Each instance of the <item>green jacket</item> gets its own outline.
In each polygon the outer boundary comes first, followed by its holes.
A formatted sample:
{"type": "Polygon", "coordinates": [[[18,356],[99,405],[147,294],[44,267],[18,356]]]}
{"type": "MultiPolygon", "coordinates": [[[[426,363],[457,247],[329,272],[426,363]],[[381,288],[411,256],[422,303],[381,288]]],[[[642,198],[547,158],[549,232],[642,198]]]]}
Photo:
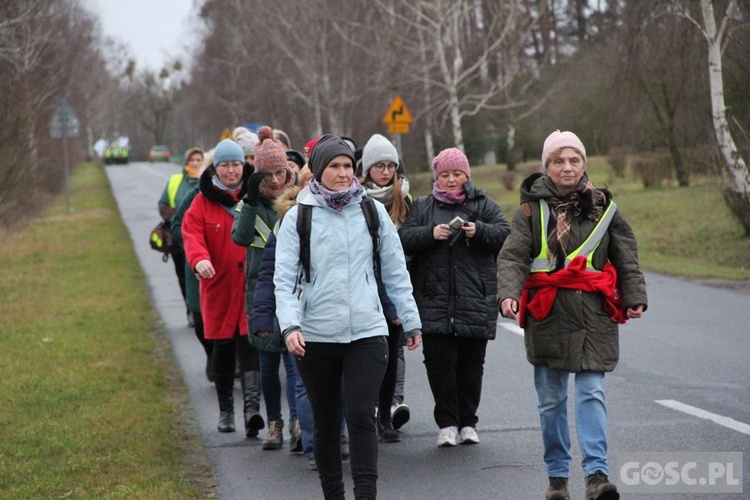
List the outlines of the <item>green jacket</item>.
{"type": "MultiPolygon", "coordinates": [[[[200,189],[194,188],[186,193],[182,198],[176,209],[175,213],[170,220],[171,230],[173,241],[173,246],[180,249],[180,251],[184,251],[184,245],[181,226],[183,218],[200,189]]],[[[199,281],[194,271],[190,268],[190,264],[186,260],[185,267],[186,301],[189,310],[193,312],[200,313],[200,302],[199,281]]]]}
{"type": "MultiPolygon", "coordinates": [[[[252,332],[252,319],[253,301],[265,245],[268,236],[273,229],[279,216],[272,208],[273,201],[261,196],[256,206],[242,202],[238,204],[232,228],[232,239],[236,245],[247,247],[246,270],[246,290],[245,305],[249,331],[252,332]]],[[[251,333],[248,336],[249,341],[257,347],[264,350],[264,341],[251,333]]]]}
{"type": "MultiPolygon", "coordinates": [[[[603,297],[599,293],[560,288],[549,316],[539,322],[528,313],[524,337],[528,362],[536,366],[545,366],[570,372],[577,372],[587,370],[605,372],[613,371],[619,360],[619,337],[618,324],[611,321],[603,306],[603,297]]],[[[511,232],[498,257],[498,302],[508,298],[518,300],[529,272],[532,258],[540,251],[541,243],[540,209],[539,200],[561,198],[553,183],[543,173],[535,173],[525,179],[521,186],[521,207],[515,215],[511,227],[511,232]]],[[[637,244],[634,233],[618,208],[605,236],[593,254],[593,267],[600,270],[609,261],[617,271],[624,309],[647,303],[644,277],[639,267],[637,244]]],[[[571,249],[578,247],[590,234],[597,222],[587,217],[590,212],[582,201],[582,214],[572,220],[568,242],[571,249]]],[[[577,187],[582,188],[588,180],[585,174],[577,187]]],[[[530,290],[529,301],[534,297],[534,290],[530,290]]],[[[604,191],[609,201],[609,192],[604,191]]],[[[554,215],[550,216],[554,225],[554,215]]]]}
{"type": "Polygon", "coordinates": [[[162,216],[166,213],[170,219],[174,212],[180,205],[183,199],[198,186],[199,178],[193,178],[186,174],[183,168],[182,174],[174,174],[172,177],[176,175],[182,175],[182,178],[177,188],[174,199],[174,203],[171,203],[169,192],[169,180],[166,184],[158,203],[159,210],[162,216]],[[164,211],[165,207],[168,211],[164,211]]]}

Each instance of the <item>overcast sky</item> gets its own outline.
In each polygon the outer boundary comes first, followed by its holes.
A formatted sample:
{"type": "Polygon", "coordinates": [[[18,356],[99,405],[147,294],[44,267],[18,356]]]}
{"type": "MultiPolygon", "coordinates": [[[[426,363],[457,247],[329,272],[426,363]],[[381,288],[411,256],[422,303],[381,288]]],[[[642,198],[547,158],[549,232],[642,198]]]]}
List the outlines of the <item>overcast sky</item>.
{"type": "Polygon", "coordinates": [[[104,35],[113,38],[126,45],[140,67],[147,67],[157,70],[170,58],[179,57],[185,62],[189,47],[195,45],[196,29],[196,5],[201,1],[191,0],[84,0],[84,5],[100,18],[104,35]]]}

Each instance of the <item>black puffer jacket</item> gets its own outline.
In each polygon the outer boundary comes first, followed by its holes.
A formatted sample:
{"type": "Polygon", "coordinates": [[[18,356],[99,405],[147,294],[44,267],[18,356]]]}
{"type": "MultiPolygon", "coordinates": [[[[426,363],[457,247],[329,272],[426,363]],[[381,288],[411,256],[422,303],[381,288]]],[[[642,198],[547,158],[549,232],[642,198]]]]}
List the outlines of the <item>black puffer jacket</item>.
{"type": "Polygon", "coordinates": [[[422,331],[424,335],[439,334],[478,339],[495,339],[498,311],[496,297],[496,257],[510,231],[510,225],[505,219],[498,204],[469,181],[464,186],[466,201],[461,205],[444,204],[430,195],[421,197],[413,204],[405,222],[399,233],[405,253],[413,258],[411,268],[414,293],[423,326],[422,331]],[[477,232],[473,238],[468,238],[463,234],[451,245],[449,240],[434,240],[433,229],[436,225],[449,223],[456,215],[467,221],[476,222],[477,232]]]}

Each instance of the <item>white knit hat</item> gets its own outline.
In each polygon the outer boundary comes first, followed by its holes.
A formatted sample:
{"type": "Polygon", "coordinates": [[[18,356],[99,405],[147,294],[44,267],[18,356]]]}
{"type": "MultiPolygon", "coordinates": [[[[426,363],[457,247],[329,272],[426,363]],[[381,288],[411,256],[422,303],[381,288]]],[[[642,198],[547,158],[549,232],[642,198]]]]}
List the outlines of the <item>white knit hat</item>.
{"type": "Polygon", "coordinates": [[[584,145],[577,136],[573,132],[567,131],[562,132],[558,129],[550,134],[546,139],[544,143],[542,155],[542,166],[546,169],[550,155],[556,150],[564,148],[571,148],[577,150],[582,156],[585,164],[586,160],[586,151],[584,145]]]}
{"type": "Polygon", "coordinates": [[[399,161],[397,150],[389,140],[380,134],[374,134],[368,141],[363,148],[362,161],[362,176],[364,177],[373,164],[383,161],[389,161],[398,165],[399,161]]]}
{"type": "Polygon", "coordinates": [[[245,156],[254,156],[256,147],[259,143],[259,139],[258,135],[252,132],[248,132],[241,135],[236,138],[236,142],[242,147],[245,156]]]}

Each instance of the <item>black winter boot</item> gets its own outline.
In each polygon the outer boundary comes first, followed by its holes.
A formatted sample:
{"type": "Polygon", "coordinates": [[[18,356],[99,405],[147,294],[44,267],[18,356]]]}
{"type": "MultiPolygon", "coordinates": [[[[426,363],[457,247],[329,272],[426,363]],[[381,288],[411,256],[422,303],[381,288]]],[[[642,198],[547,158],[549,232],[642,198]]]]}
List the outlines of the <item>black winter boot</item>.
{"type": "Polygon", "coordinates": [[[243,391],[244,407],[244,416],[246,437],[257,437],[260,430],[265,427],[265,423],[260,413],[260,400],[261,396],[260,383],[260,375],[259,371],[249,371],[241,374],[240,378],[243,391]]]}
{"type": "Polygon", "coordinates": [[[220,414],[218,425],[218,432],[235,432],[233,391],[234,381],[233,375],[224,375],[214,374],[214,381],[218,399],[220,414]]]}

